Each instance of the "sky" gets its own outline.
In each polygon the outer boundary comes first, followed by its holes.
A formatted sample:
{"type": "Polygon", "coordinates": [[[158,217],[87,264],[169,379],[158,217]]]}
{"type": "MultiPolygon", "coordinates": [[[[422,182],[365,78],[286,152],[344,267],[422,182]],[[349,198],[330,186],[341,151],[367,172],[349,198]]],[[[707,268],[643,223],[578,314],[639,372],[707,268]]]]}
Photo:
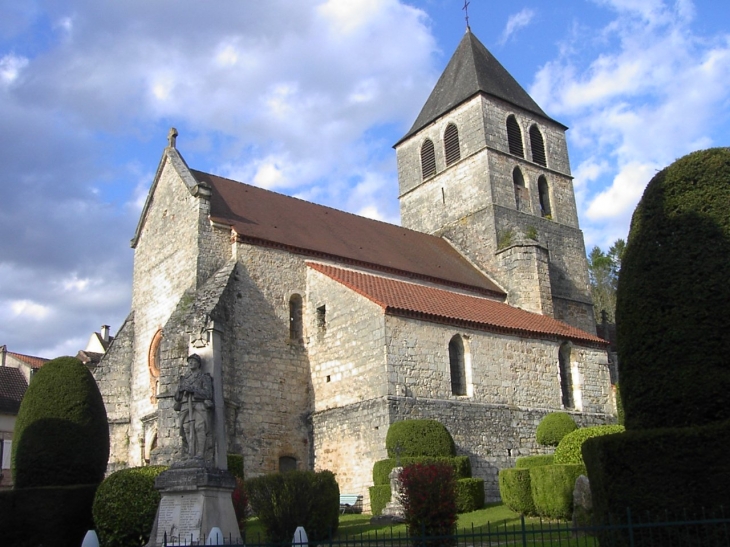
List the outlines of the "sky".
{"type": "MultiPolygon", "coordinates": [[[[466,30],[464,0],[125,0],[117,3],[92,0],[0,0],[0,344],[15,352],[50,358],[76,354],[102,324],[118,330],[130,310],[133,251],[129,244],[172,125],[178,129],[177,148],[193,168],[384,221],[399,223],[394,143],[407,132],[466,30]]],[[[469,0],[468,15],[472,31],[551,117],[565,124],[581,226],[588,250],[626,237],[632,212],[650,178],[659,170],[692,150],[730,145],[730,11],[726,0],[469,0]]]]}

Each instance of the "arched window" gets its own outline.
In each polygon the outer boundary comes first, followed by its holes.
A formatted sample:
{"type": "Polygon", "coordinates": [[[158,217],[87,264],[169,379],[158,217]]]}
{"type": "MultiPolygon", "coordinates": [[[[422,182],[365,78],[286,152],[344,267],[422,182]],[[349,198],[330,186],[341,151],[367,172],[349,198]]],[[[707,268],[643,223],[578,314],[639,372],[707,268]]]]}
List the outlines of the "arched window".
{"type": "Polygon", "coordinates": [[[542,135],[537,125],[532,125],[529,131],[532,156],[533,162],[546,167],[546,158],[544,142],[542,135]]]}
{"type": "Polygon", "coordinates": [[[561,393],[562,404],[564,408],[569,409],[574,408],[573,385],[571,370],[571,345],[569,342],[565,342],[560,346],[559,353],[559,369],[561,393]]]}
{"type": "Polygon", "coordinates": [[[283,456],[279,458],[279,472],[284,473],[289,471],[293,471],[297,470],[297,462],[296,458],[289,456],[283,456]]]}
{"type": "Polygon", "coordinates": [[[291,341],[300,342],[303,340],[303,329],[302,310],[303,306],[302,301],[302,297],[298,294],[294,294],[290,297],[289,304],[289,317],[290,323],[289,336],[291,341]]]}
{"type": "Polygon", "coordinates": [[[544,217],[552,217],[552,213],[551,208],[548,182],[544,176],[540,176],[538,179],[538,188],[539,198],[541,210],[541,215],[544,217]]]}
{"type": "Polygon", "coordinates": [[[159,386],[160,369],[161,357],[161,344],[163,336],[163,332],[162,329],[158,329],[153,336],[148,352],[148,366],[150,386],[150,402],[155,405],[159,386]]]}
{"type": "Polygon", "coordinates": [[[516,207],[518,211],[529,211],[529,196],[520,167],[515,167],[513,171],[513,180],[515,196],[516,207]]]}
{"type": "Polygon", "coordinates": [[[458,129],[452,122],[447,127],[444,134],[444,147],[446,166],[450,165],[460,160],[460,153],[458,129]]]}
{"type": "Polygon", "coordinates": [[[524,157],[524,153],[521,130],[519,125],[514,115],[509,115],[506,123],[508,140],[509,152],[515,156],[524,157]]]}
{"type": "Polygon", "coordinates": [[[421,156],[422,178],[424,180],[436,173],[435,153],[434,144],[430,139],[426,139],[421,148],[421,156]]]}
{"type": "Polygon", "coordinates": [[[450,372],[451,376],[451,389],[453,395],[467,395],[467,388],[466,373],[464,345],[461,336],[457,334],[451,338],[448,348],[449,350],[450,372]]]}

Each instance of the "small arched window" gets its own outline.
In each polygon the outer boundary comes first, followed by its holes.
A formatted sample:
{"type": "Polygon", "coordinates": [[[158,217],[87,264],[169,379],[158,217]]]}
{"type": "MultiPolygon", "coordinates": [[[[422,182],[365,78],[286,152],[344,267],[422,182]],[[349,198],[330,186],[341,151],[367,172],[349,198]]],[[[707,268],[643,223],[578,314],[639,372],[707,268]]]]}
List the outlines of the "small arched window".
{"type": "Polygon", "coordinates": [[[452,395],[467,395],[467,388],[466,373],[464,343],[461,336],[457,334],[451,338],[448,348],[449,352],[451,383],[452,395]]]}
{"type": "Polygon", "coordinates": [[[565,342],[560,346],[559,353],[559,369],[561,393],[562,404],[564,408],[569,409],[574,408],[573,385],[570,359],[571,361],[571,345],[569,342],[565,342]]]}
{"type": "Polygon", "coordinates": [[[520,167],[515,167],[513,171],[513,180],[515,196],[516,208],[519,211],[525,211],[529,210],[529,196],[520,167]]]}
{"type": "Polygon", "coordinates": [[[510,154],[521,157],[524,157],[524,150],[522,140],[522,135],[520,127],[514,115],[509,115],[506,124],[507,128],[508,144],[510,154]]]}
{"type": "Polygon", "coordinates": [[[435,153],[434,144],[430,139],[426,139],[421,148],[421,156],[422,178],[424,180],[436,173],[435,153]]]}
{"type": "Polygon", "coordinates": [[[290,325],[289,334],[290,340],[296,342],[301,342],[303,339],[303,325],[302,312],[303,306],[302,297],[298,294],[294,294],[290,297],[289,304],[289,327],[290,325]]]}
{"type": "Polygon", "coordinates": [[[533,162],[546,167],[546,158],[544,142],[542,135],[537,125],[532,125],[529,131],[532,156],[533,162]]]}
{"type": "Polygon", "coordinates": [[[297,459],[293,457],[289,456],[281,456],[279,459],[279,473],[285,473],[289,471],[293,471],[297,470],[297,459]]]}
{"type": "Polygon", "coordinates": [[[539,199],[541,210],[541,215],[544,217],[548,217],[552,218],[552,214],[550,201],[549,188],[547,180],[543,175],[538,178],[538,187],[539,199]]]}
{"type": "Polygon", "coordinates": [[[448,166],[460,160],[460,153],[458,129],[454,123],[449,123],[444,134],[444,148],[446,165],[448,166]]]}

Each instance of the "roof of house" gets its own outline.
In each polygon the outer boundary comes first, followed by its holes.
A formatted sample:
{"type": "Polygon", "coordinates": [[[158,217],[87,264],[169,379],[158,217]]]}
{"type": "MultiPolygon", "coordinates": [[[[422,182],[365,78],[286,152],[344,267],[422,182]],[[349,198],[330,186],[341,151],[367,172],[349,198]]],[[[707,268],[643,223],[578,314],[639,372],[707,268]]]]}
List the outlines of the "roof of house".
{"type": "Polygon", "coordinates": [[[464,324],[472,328],[530,337],[567,339],[579,343],[604,347],[608,343],[600,338],[548,316],[533,313],[493,300],[416,283],[308,261],[308,266],[354,291],[382,307],[387,314],[415,317],[437,322],[464,324]]]}
{"type": "Polygon", "coordinates": [[[38,369],[42,367],[50,359],[21,354],[9,351],[5,352],[10,356],[21,362],[25,363],[33,369],[38,369]]]}
{"type": "Polygon", "coordinates": [[[501,298],[505,296],[504,291],[468,261],[444,239],[398,226],[366,218],[195,170],[190,171],[199,183],[208,185],[212,191],[210,216],[212,221],[230,226],[237,234],[239,241],[284,248],[290,251],[321,258],[335,258],[339,261],[421,279],[432,280],[449,285],[468,288],[501,298]]]}
{"type": "Polygon", "coordinates": [[[17,414],[24,395],[28,387],[26,380],[22,372],[18,368],[7,366],[0,366],[0,413],[11,414],[17,414]]]}
{"type": "Polygon", "coordinates": [[[414,134],[427,125],[478,93],[484,93],[503,100],[545,119],[553,121],[477,38],[468,29],[410,130],[397,144],[414,134]]]}

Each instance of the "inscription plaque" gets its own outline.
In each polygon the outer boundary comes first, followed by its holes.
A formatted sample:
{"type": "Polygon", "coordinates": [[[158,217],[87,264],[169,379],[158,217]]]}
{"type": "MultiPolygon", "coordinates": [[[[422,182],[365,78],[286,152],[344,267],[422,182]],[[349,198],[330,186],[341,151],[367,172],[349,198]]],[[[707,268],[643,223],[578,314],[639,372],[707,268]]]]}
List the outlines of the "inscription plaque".
{"type": "Polygon", "coordinates": [[[198,494],[163,496],[160,502],[156,543],[163,545],[165,532],[167,535],[167,542],[196,542],[200,540],[203,506],[203,496],[198,494]]]}

